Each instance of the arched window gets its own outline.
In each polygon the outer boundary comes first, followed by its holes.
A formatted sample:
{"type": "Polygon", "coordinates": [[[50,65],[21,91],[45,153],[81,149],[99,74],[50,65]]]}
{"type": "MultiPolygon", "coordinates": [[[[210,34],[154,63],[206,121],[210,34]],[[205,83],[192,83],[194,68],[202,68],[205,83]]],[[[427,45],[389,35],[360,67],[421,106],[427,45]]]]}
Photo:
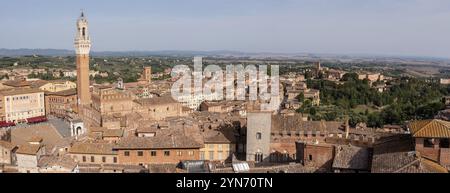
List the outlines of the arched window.
{"type": "Polygon", "coordinates": [[[84,26],[82,29],[82,36],[84,37],[86,33],[86,30],[84,26]]]}

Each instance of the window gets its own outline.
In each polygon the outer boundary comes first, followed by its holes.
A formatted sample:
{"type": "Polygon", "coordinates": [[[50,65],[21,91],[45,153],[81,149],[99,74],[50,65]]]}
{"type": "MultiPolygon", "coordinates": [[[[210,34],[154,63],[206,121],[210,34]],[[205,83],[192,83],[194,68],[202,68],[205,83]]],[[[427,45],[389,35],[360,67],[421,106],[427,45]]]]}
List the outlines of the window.
{"type": "Polygon", "coordinates": [[[143,151],[138,151],[137,154],[140,158],[141,157],[143,156],[143,151]]]}
{"type": "Polygon", "coordinates": [[[209,149],[214,149],[214,144],[209,144],[209,149]]]}
{"type": "Polygon", "coordinates": [[[449,139],[448,138],[446,139],[440,139],[440,148],[450,148],[449,139]]]}
{"type": "Polygon", "coordinates": [[[263,154],[261,153],[256,153],[255,156],[255,161],[258,162],[262,162],[263,160],[263,154]]]}
{"type": "Polygon", "coordinates": [[[129,156],[130,154],[130,152],[129,151],[125,151],[124,154],[124,156],[129,156]]]}
{"type": "Polygon", "coordinates": [[[312,155],[309,155],[309,161],[312,161],[313,159],[312,155]]]}
{"type": "Polygon", "coordinates": [[[102,162],[105,163],[106,161],[106,157],[103,156],[102,158],[102,162]]]}
{"type": "Polygon", "coordinates": [[[257,140],[261,140],[262,134],[259,132],[256,133],[256,138],[257,140]]]}
{"type": "Polygon", "coordinates": [[[427,139],[424,139],[424,147],[426,147],[430,148],[434,147],[434,140],[429,138],[425,138],[427,139]]]}
{"type": "Polygon", "coordinates": [[[113,162],[116,163],[117,163],[117,157],[113,157],[113,162]]]}
{"type": "Polygon", "coordinates": [[[164,151],[164,156],[170,156],[170,151],[164,151]]]}
{"type": "Polygon", "coordinates": [[[205,160],[205,153],[206,152],[202,151],[200,153],[200,160],[205,160]]]}
{"type": "Polygon", "coordinates": [[[82,156],[82,161],[85,162],[86,162],[86,156],[82,156]]]}
{"type": "Polygon", "coordinates": [[[95,160],[94,156],[91,156],[91,160],[90,158],[91,162],[95,162],[95,160]]]}
{"type": "Polygon", "coordinates": [[[223,153],[224,152],[220,151],[218,153],[218,160],[222,160],[223,159],[222,155],[223,157],[223,153]]]}
{"type": "Polygon", "coordinates": [[[194,152],[192,151],[188,151],[188,155],[191,156],[195,155],[194,154],[194,152]]]}
{"type": "Polygon", "coordinates": [[[150,152],[152,157],[154,157],[158,154],[157,153],[156,151],[152,151],[150,152]]]}
{"type": "Polygon", "coordinates": [[[182,151],[177,151],[177,156],[182,156],[182,151]]]}
{"type": "Polygon", "coordinates": [[[221,144],[218,145],[218,150],[221,151],[222,151],[223,147],[223,145],[221,144]]]}
{"type": "Polygon", "coordinates": [[[214,151],[209,151],[209,160],[214,160],[214,151]]]}

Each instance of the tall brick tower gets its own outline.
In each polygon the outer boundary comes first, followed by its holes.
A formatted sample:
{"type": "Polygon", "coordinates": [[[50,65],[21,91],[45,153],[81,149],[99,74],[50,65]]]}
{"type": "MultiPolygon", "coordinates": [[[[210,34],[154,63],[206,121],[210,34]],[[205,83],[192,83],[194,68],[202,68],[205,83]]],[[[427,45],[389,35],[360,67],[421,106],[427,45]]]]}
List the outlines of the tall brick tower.
{"type": "Polygon", "coordinates": [[[90,95],[89,86],[89,56],[91,45],[90,38],[88,32],[88,22],[83,12],[82,12],[80,17],[77,22],[77,32],[74,45],[75,45],[76,57],[77,79],[77,85],[78,105],[81,106],[89,104],[91,99],[90,95]]]}

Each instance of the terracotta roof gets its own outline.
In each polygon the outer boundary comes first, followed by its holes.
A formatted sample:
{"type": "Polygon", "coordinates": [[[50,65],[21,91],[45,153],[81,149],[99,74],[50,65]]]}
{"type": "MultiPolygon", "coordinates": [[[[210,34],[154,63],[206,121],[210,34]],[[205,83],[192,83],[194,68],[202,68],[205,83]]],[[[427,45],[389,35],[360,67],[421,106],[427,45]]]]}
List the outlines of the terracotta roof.
{"type": "Polygon", "coordinates": [[[53,156],[45,155],[47,156],[42,156],[38,163],[38,166],[41,167],[47,167],[60,166],[73,170],[76,166],[77,165],[75,161],[69,156],[68,155],[62,156],[53,156]]]}
{"type": "Polygon", "coordinates": [[[272,128],[271,132],[273,133],[285,131],[315,131],[333,133],[340,133],[344,132],[341,129],[345,122],[327,121],[303,121],[303,117],[299,115],[291,116],[272,115],[272,128]]]}
{"type": "Polygon", "coordinates": [[[23,145],[19,145],[19,147],[17,151],[16,150],[16,154],[21,154],[32,155],[36,155],[39,150],[44,146],[40,145],[37,145],[25,144],[23,145]]]}
{"type": "Polygon", "coordinates": [[[72,145],[73,146],[69,149],[69,153],[74,154],[89,154],[108,155],[115,155],[118,154],[114,151],[113,150],[113,144],[107,143],[91,143],[87,142],[83,143],[84,142],[80,142],[72,145]]]}
{"type": "Polygon", "coordinates": [[[235,143],[236,139],[236,137],[234,136],[232,131],[208,131],[203,134],[204,136],[204,142],[207,143],[225,143],[227,144],[231,143],[235,143]]]}
{"type": "Polygon", "coordinates": [[[122,137],[124,132],[122,129],[108,129],[104,130],[102,135],[104,136],[102,137],[122,137]]]}
{"type": "Polygon", "coordinates": [[[32,88],[14,88],[12,89],[8,89],[2,90],[0,91],[0,95],[8,96],[24,94],[34,93],[45,92],[38,89],[32,88]]]}
{"type": "Polygon", "coordinates": [[[112,85],[99,85],[95,84],[97,85],[93,85],[93,87],[101,90],[104,89],[111,89],[115,87],[112,85]]]}
{"type": "Polygon", "coordinates": [[[38,136],[33,136],[27,141],[30,142],[39,143],[43,142],[43,138],[38,136]]]}
{"type": "Polygon", "coordinates": [[[11,150],[15,148],[16,147],[18,147],[9,142],[0,140],[0,146],[9,150],[11,150]]]}
{"type": "Polygon", "coordinates": [[[393,153],[389,153],[377,156],[374,157],[372,169],[371,173],[448,173],[447,169],[440,165],[428,159],[422,158],[416,156],[415,152],[395,152],[393,153]]]}
{"type": "Polygon", "coordinates": [[[75,89],[67,89],[69,90],[65,90],[57,92],[46,92],[47,95],[65,96],[69,96],[78,94],[77,93],[77,90],[75,89]]]}
{"type": "Polygon", "coordinates": [[[16,87],[27,87],[31,85],[31,82],[30,81],[20,80],[13,80],[9,81],[2,83],[7,86],[16,87]]]}
{"type": "Polygon", "coordinates": [[[102,132],[108,128],[102,127],[91,127],[89,128],[90,132],[102,132]]]}
{"type": "Polygon", "coordinates": [[[140,99],[134,100],[138,103],[142,105],[152,105],[163,104],[178,103],[177,101],[173,99],[171,95],[164,95],[160,97],[156,97],[144,99],[140,99]]]}
{"type": "Polygon", "coordinates": [[[48,81],[43,80],[39,80],[37,81],[31,82],[31,85],[29,85],[33,88],[38,88],[45,85],[46,84],[50,82],[48,81]]]}
{"type": "Polygon", "coordinates": [[[134,165],[116,164],[102,164],[82,163],[78,163],[80,173],[97,173],[108,172],[112,170],[116,170],[116,172],[119,171],[125,173],[146,173],[149,171],[143,166],[134,165]]]}
{"type": "Polygon", "coordinates": [[[114,149],[183,149],[200,148],[203,146],[192,138],[185,136],[178,136],[171,135],[167,136],[147,137],[130,137],[122,139],[119,143],[114,149]]]}
{"type": "Polygon", "coordinates": [[[127,82],[129,83],[124,83],[124,86],[126,89],[138,87],[139,86],[139,82],[127,82]]]}
{"type": "Polygon", "coordinates": [[[14,144],[22,145],[27,144],[29,144],[30,140],[35,141],[39,138],[43,139],[42,144],[46,145],[47,148],[50,148],[54,146],[54,144],[58,144],[66,140],[59,133],[55,127],[50,124],[38,124],[34,125],[30,125],[26,127],[15,127],[17,128],[11,130],[11,142],[14,144]]]}
{"type": "Polygon", "coordinates": [[[399,134],[392,137],[391,140],[374,146],[371,170],[372,173],[430,173],[445,172],[445,168],[444,168],[438,164],[424,158],[417,156],[414,150],[414,143],[413,138],[409,135],[399,134]]]}
{"type": "Polygon", "coordinates": [[[427,120],[415,121],[407,125],[413,137],[418,137],[439,138],[450,138],[450,122],[442,120],[434,119],[430,120],[427,120]]]}
{"type": "Polygon", "coordinates": [[[103,164],[102,167],[102,171],[109,170],[109,171],[114,170],[118,171],[117,170],[121,171],[125,173],[146,173],[149,171],[144,166],[136,165],[134,165],[116,164],[103,164]]]}
{"type": "Polygon", "coordinates": [[[351,146],[338,146],[336,149],[336,155],[333,162],[333,168],[345,169],[358,170],[370,170],[369,165],[369,150],[366,148],[357,147],[351,146]]]}
{"type": "Polygon", "coordinates": [[[148,166],[150,173],[176,173],[176,171],[177,165],[173,164],[149,164],[148,166]]]}
{"type": "Polygon", "coordinates": [[[122,129],[108,129],[104,127],[91,127],[90,130],[91,133],[102,133],[100,134],[104,137],[122,137],[124,132],[122,129]]]}

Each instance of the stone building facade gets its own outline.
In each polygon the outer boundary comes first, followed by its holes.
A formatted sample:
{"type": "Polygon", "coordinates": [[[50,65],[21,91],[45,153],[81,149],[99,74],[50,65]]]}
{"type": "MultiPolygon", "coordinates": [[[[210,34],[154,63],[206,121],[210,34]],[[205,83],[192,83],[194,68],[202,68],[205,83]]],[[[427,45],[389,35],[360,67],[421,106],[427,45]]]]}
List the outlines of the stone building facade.
{"type": "Polygon", "coordinates": [[[270,137],[272,121],[271,117],[273,112],[264,112],[248,111],[247,114],[246,149],[246,160],[248,161],[261,162],[265,162],[269,161],[270,151],[270,143],[271,135],[270,137]]]}
{"type": "Polygon", "coordinates": [[[13,122],[25,122],[29,118],[45,116],[45,103],[44,92],[38,89],[24,88],[18,88],[16,89],[12,89],[4,90],[0,91],[0,121],[13,122]]]}

